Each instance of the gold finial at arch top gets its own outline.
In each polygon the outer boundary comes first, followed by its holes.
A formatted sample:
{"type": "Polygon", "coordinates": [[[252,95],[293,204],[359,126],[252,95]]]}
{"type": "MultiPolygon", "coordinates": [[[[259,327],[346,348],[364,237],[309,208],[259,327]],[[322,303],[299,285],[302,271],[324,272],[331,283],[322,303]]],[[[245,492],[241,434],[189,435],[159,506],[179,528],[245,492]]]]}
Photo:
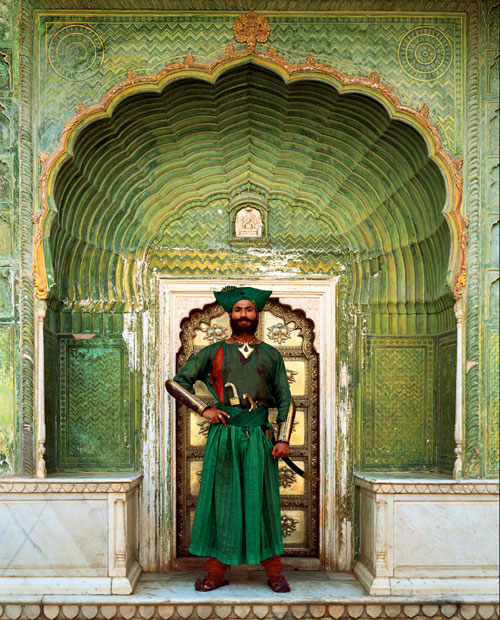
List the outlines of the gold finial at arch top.
{"type": "Polygon", "coordinates": [[[268,20],[263,16],[250,11],[249,13],[238,17],[234,23],[233,27],[233,31],[236,41],[240,43],[247,43],[248,48],[254,50],[257,43],[265,43],[269,37],[270,31],[270,26],[268,20]]]}
{"type": "Polygon", "coordinates": [[[84,104],[80,105],[76,115],[67,121],[64,126],[58,149],[48,157],[46,153],[39,153],[43,169],[39,187],[41,196],[42,210],[37,226],[37,234],[34,240],[34,275],[36,297],[44,300],[48,293],[48,286],[41,231],[45,219],[49,213],[48,198],[49,175],[64,158],[68,141],[76,126],[88,116],[105,116],[113,101],[131,92],[131,87],[154,90],[181,71],[212,76],[216,76],[225,65],[240,59],[243,63],[247,57],[253,57],[266,65],[273,64],[287,79],[298,74],[304,76],[312,71],[320,75],[332,78],[343,87],[356,87],[376,93],[391,104],[398,113],[413,118],[431,137],[436,153],[456,188],[452,208],[446,213],[454,222],[456,244],[455,249],[452,288],[456,299],[462,297],[465,289],[467,272],[465,259],[467,240],[466,226],[461,213],[461,202],[463,186],[462,159],[453,160],[443,147],[437,128],[429,119],[429,108],[425,104],[420,111],[404,105],[390,87],[383,83],[375,70],[367,77],[346,75],[329,65],[317,64],[312,55],[308,55],[307,61],[302,64],[292,64],[278,54],[276,49],[271,45],[266,52],[255,49],[256,42],[266,42],[270,31],[269,24],[263,16],[251,12],[235,20],[233,28],[236,40],[247,43],[247,49],[235,50],[232,42],[227,46],[225,53],[209,64],[195,62],[192,54],[188,53],[183,62],[170,62],[154,75],[138,75],[130,68],[125,80],[114,85],[105,95],[100,102],[84,108],[84,104]]]}

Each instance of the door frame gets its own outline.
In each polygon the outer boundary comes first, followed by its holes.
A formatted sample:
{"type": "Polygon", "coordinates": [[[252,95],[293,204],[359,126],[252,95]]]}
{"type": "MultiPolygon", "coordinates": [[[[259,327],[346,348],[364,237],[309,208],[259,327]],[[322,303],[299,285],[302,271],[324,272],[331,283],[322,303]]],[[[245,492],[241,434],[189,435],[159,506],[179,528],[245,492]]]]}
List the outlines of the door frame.
{"type": "MultiPolygon", "coordinates": [[[[235,278],[227,279],[192,278],[177,278],[158,276],[158,323],[157,337],[158,365],[157,386],[159,423],[159,470],[154,477],[163,487],[157,489],[163,499],[159,502],[162,512],[159,541],[165,567],[174,567],[176,563],[176,475],[175,422],[176,410],[163,387],[165,379],[175,375],[176,355],[180,347],[180,324],[193,308],[200,308],[214,301],[213,291],[228,285],[238,285],[248,284],[261,288],[271,289],[280,302],[291,306],[295,310],[299,309],[320,328],[315,340],[315,346],[319,354],[319,438],[320,442],[319,453],[320,488],[319,493],[320,517],[319,522],[319,551],[320,567],[324,570],[332,570],[342,564],[342,558],[351,558],[350,549],[340,549],[335,534],[337,528],[335,488],[337,467],[335,461],[336,448],[335,431],[337,424],[338,408],[336,404],[336,348],[335,344],[336,328],[336,286],[338,278],[318,279],[235,278]]],[[[349,455],[337,453],[337,458],[347,459],[349,455]]],[[[146,449],[144,454],[153,454],[156,450],[146,449]]],[[[347,539],[342,546],[351,544],[347,539]]],[[[348,481],[340,481],[343,487],[348,481]]],[[[149,512],[143,511],[143,517],[149,512]]]]}

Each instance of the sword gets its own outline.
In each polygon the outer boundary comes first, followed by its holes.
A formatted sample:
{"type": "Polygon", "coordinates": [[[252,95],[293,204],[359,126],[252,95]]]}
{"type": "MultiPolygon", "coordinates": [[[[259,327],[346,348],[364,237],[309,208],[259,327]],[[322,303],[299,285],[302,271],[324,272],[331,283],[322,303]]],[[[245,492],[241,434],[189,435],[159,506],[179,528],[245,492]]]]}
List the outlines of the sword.
{"type": "MultiPolygon", "coordinates": [[[[285,464],[296,473],[302,477],[306,480],[312,482],[319,482],[319,478],[307,473],[303,470],[297,465],[288,457],[281,457],[285,464]]],[[[257,407],[257,404],[249,394],[244,394],[243,398],[247,399],[251,404],[249,411],[251,411],[257,407]]],[[[273,445],[276,445],[277,441],[275,441],[274,437],[271,431],[266,431],[268,438],[272,441],[273,445]]]]}
{"type": "MultiPolygon", "coordinates": [[[[313,476],[309,474],[303,470],[297,465],[288,457],[281,457],[285,464],[296,473],[302,477],[306,480],[312,482],[319,482],[320,478],[313,476]]],[[[269,434],[271,434],[270,438],[274,446],[277,442],[273,438],[271,433],[269,430],[269,434]]]]}
{"type": "MultiPolygon", "coordinates": [[[[282,459],[287,465],[291,469],[306,480],[312,482],[319,482],[320,478],[311,475],[304,471],[298,466],[288,457],[282,457],[282,459]]],[[[272,442],[275,443],[277,442],[272,442]]]]}

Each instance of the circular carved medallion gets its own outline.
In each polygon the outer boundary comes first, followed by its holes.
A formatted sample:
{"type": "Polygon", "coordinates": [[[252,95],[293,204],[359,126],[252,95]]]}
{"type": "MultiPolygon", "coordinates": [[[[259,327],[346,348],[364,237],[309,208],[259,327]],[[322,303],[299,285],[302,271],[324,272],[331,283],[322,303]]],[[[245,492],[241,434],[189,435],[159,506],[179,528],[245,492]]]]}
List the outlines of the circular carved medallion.
{"type": "Polygon", "coordinates": [[[400,66],[407,75],[418,81],[433,81],[444,75],[451,65],[453,53],[452,46],[446,35],[438,29],[429,27],[419,27],[408,32],[400,41],[398,52],[400,66]]]}
{"type": "Polygon", "coordinates": [[[48,50],[48,60],[53,70],[61,77],[75,81],[85,80],[97,71],[102,65],[104,58],[104,43],[100,36],[89,26],[78,24],[63,27],[54,34],[50,40],[48,50]]]}

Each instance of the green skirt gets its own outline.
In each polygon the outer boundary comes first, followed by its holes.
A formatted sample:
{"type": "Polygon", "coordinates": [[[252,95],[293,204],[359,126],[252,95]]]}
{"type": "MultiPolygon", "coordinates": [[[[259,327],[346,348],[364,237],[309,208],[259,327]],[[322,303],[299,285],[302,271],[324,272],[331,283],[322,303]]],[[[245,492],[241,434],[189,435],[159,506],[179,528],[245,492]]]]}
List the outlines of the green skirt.
{"type": "MultiPolygon", "coordinates": [[[[221,562],[229,565],[256,564],[267,558],[283,553],[279,494],[278,461],[271,456],[273,445],[260,426],[235,426],[230,419],[228,426],[220,424],[210,426],[204,457],[201,482],[192,531],[190,551],[194,555],[215,557],[221,562]]],[[[254,424],[263,416],[256,412],[240,412],[233,421],[240,425],[249,419],[246,414],[252,415],[254,424]]],[[[221,408],[233,414],[236,410],[222,406],[221,408]]]]}

